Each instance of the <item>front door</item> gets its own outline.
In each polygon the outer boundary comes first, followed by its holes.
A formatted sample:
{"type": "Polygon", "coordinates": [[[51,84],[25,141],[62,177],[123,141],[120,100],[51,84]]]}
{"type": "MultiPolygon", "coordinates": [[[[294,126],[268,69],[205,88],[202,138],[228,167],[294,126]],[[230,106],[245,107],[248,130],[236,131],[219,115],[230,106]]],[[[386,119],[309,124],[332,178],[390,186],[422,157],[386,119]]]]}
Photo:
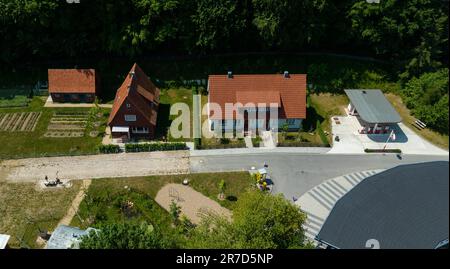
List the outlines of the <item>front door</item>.
{"type": "Polygon", "coordinates": [[[248,118],[249,114],[248,116],[248,111],[244,111],[244,133],[247,134],[248,130],[248,123],[249,125],[248,121],[248,118]]]}

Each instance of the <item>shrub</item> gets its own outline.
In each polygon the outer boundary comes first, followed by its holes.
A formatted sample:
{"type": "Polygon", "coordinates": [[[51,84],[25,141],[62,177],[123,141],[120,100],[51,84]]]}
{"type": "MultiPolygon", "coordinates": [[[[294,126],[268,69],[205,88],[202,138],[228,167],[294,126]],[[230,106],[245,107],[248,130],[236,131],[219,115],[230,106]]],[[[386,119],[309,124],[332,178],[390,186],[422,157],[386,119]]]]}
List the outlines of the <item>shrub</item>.
{"type": "Polygon", "coordinates": [[[201,149],[202,147],[201,138],[194,138],[194,148],[197,149],[201,149]]]}
{"type": "Polygon", "coordinates": [[[163,151],[184,150],[187,148],[185,143],[179,142],[175,142],[177,143],[145,143],[139,144],[127,143],[125,146],[125,151],[128,152],[144,152],[163,151]]]}
{"type": "Polygon", "coordinates": [[[319,119],[316,124],[316,129],[322,141],[326,146],[330,146],[328,139],[322,128],[319,119]]]}
{"type": "Polygon", "coordinates": [[[119,146],[117,145],[102,145],[98,146],[98,151],[101,153],[107,154],[116,153],[120,153],[121,151],[119,146]]]}

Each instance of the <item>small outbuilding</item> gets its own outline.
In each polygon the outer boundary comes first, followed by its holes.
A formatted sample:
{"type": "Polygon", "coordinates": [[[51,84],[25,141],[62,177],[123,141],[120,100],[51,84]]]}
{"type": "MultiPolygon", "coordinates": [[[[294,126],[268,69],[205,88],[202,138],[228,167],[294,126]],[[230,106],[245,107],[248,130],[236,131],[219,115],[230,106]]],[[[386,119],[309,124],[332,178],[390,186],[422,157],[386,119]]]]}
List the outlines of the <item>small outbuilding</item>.
{"type": "Polygon", "coordinates": [[[48,90],[53,102],[91,103],[94,102],[99,90],[99,80],[98,75],[94,69],[48,69],[48,90]]]}
{"type": "Polygon", "coordinates": [[[10,235],[2,234],[0,234],[0,249],[4,249],[7,248],[8,243],[10,238],[10,235]]]}
{"type": "Polygon", "coordinates": [[[73,227],[65,225],[59,225],[51,235],[50,239],[48,240],[46,248],[49,249],[78,249],[80,241],[82,236],[88,235],[92,231],[96,229],[92,228],[89,228],[85,230],[80,229],[76,227],[73,227]]]}
{"type": "Polygon", "coordinates": [[[359,132],[361,133],[376,134],[388,133],[391,125],[400,123],[402,120],[399,114],[386,98],[380,89],[346,89],[345,92],[350,100],[350,102],[347,108],[349,116],[350,115],[359,117],[360,122],[363,127],[359,132]]]}

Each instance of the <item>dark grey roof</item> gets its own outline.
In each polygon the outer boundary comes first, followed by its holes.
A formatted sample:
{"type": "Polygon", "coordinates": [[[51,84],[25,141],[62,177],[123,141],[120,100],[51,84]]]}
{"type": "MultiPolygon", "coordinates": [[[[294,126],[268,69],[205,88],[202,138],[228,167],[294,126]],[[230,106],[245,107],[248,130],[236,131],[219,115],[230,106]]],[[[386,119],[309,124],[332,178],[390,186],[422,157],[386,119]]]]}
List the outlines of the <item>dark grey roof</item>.
{"type": "Polygon", "coordinates": [[[64,225],[59,225],[52,234],[47,244],[47,249],[68,249],[72,248],[76,249],[80,247],[79,246],[80,239],[83,235],[87,235],[94,228],[89,228],[86,230],[82,230],[76,227],[72,227],[64,225]]]}
{"type": "Polygon", "coordinates": [[[449,237],[449,163],[443,161],[399,166],[365,179],[338,201],[323,225],[316,238],[336,248],[350,249],[365,248],[368,240],[375,239],[379,242],[380,248],[393,249],[433,249],[441,242],[449,237]]]}
{"type": "Polygon", "coordinates": [[[345,92],[349,98],[352,104],[355,106],[358,113],[363,120],[369,123],[398,123],[402,121],[401,117],[398,113],[392,106],[389,102],[384,95],[381,90],[374,89],[370,89],[358,90],[350,89],[352,90],[345,90],[345,92]]]}

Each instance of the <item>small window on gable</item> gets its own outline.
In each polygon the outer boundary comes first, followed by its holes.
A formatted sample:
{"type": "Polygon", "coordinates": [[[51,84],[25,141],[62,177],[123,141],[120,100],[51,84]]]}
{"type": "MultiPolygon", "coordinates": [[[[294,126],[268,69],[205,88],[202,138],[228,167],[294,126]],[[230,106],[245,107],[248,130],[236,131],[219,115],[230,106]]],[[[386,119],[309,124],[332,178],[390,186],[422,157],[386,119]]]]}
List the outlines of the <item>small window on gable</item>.
{"type": "Polygon", "coordinates": [[[126,107],[129,108],[131,108],[131,104],[130,103],[126,103],[126,107]]]}

